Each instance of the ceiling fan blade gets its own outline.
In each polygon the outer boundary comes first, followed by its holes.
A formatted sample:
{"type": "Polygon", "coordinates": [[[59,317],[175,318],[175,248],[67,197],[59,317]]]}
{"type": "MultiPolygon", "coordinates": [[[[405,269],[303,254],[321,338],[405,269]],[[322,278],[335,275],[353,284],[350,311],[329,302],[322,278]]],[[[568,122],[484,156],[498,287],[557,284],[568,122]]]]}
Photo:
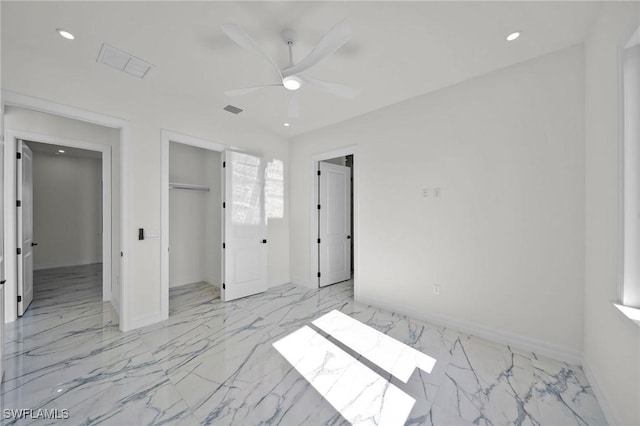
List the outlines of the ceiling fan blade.
{"type": "Polygon", "coordinates": [[[282,86],[281,82],[280,84],[273,84],[265,85],[250,87],[242,88],[227,90],[224,92],[226,96],[234,97],[235,96],[239,96],[251,93],[266,87],[282,87],[282,86]]]}
{"type": "Polygon", "coordinates": [[[290,118],[299,118],[300,116],[300,109],[299,96],[298,91],[293,91],[291,94],[289,105],[288,116],[290,118]]]}
{"type": "Polygon", "coordinates": [[[299,74],[298,77],[305,83],[319,90],[338,96],[345,98],[354,98],[359,94],[359,90],[342,84],[320,80],[306,75],[299,74]]]}
{"type": "Polygon", "coordinates": [[[277,72],[282,81],[283,76],[282,73],[277,65],[273,61],[257,44],[247,33],[235,24],[225,24],[221,26],[222,31],[232,40],[242,47],[261,56],[273,66],[277,72]]]}
{"type": "Polygon", "coordinates": [[[352,33],[350,25],[345,19],[330,29],[314,47],[308,55],[298,63],[283,70],[283,75],[288,76],[300,73],[306,70],[320,62],[328,56],[335,52],[351,38],[352,33]]]}

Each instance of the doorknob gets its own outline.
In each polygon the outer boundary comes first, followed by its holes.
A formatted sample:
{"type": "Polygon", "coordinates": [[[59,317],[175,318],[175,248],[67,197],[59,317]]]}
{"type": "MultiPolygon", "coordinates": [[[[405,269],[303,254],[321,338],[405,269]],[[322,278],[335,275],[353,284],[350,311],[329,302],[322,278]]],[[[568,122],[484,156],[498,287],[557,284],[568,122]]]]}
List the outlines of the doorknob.
{"type": "Polygon", "coordinates": [[[266,244],[267,242],[266,238],[265,240],[264,238],[261,242],[261,243],[266,244]]]}
{"type": "Polygon", "coordinates": [[[351,239],[351,236],[349,235],[348,234],[347,239],[351,239]]]}
{"type": "Polygon", "coordinates": [[[33,243],[32,241],[31,246],[34,247],[32,246],[36,246],[39,244],[37,243],[33,243]]]}

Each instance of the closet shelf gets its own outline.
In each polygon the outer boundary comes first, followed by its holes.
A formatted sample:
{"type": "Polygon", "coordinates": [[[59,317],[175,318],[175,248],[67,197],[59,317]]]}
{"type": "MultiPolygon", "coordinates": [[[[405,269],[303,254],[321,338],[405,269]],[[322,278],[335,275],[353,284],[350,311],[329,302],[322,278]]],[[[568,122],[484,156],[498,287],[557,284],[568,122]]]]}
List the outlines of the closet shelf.
{"type": "Polygon", "coordinates": [[[194,190],[192,191],[204,191],[208,192],[210,191],[210,187],[209,186],[201,185],[190,184],[180,183],[169,183],[169,189],[194,190]]]}

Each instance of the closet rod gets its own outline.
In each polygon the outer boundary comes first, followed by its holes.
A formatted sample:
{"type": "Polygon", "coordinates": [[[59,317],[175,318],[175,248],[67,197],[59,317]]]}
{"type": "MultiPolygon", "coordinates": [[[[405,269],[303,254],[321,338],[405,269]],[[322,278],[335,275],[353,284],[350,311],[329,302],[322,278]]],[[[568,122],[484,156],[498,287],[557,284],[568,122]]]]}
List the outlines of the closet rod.
{"type": "Polygon", "coordinates": [[[208,192],[210,191],[210,187],[199,185],[186,184],[176,183],[170,183],[169,186],[170,189],[178,189],[187,190],[200,191],[204,191],[208,192]]]}

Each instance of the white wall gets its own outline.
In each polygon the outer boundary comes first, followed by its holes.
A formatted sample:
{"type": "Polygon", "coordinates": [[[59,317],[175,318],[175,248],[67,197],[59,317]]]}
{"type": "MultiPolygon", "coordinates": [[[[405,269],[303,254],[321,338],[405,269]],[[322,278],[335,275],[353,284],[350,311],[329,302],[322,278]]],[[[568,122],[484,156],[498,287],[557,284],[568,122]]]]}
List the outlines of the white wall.
{"type": "MultiPolygon", "coordinates": [[[[138,327],[160,320],[160,239],[137,240],[137,228],[160,231],[160,148],[161,128],[264,154],[266,160],[278,159],[284,161],[285,179],[289,180],[289,140],[269,133],[245,120],[242,115],[235,116],[222,110],[222,105],[213,105],[202,96],[177,95],[156,89],[151,75],[148,80],[140,80],[107,67],[98,66],[92,58],[85,69],[71,68],[57,58],[44,54],[35,55],[27,48],[2,46],[2,89],[128,120],[129,124],[127,155],[129,159],[127,194],[129,202],[129,229],[125,230],[128,240],[129,253],[124,253],[130,268],[127,293],[128,303],[125,307],[130,323],[125,327],[138,327]]],[[[283,218],[268,220],[269,255],[268,262],[268,286],[274,286],[289,282],[289,186],[285,186],[285,213],[283,218]]]]}
{"type": "Polygon", "coordinates": [[[220,168],[220,154],[191,146],[172,142],[169,146],[169,178],[170,182],[210,186],[210,192],[174,189],[169,191],[169,227],[170,231],[169,242],[169,286],[173,287],[203,281],[219,286],[220,276],[220,249],[221,241],[220,228],[221,218],[220,193],[221,189],[220,168]]]}
{"type": "Polygon", "coordinates": [[[71,157],[67,155],[54,155],[38,152],[33,152],[33,176],[34,240],[39,244],[34,250],[34,269],[42,269],[102,262],[101,182],[102,178],[102,165],[100,159],[92,158],[71,157]]]}
{"type": "MultiPolygon", "coordinates": [[[[112,197],[111,201],[112,221],[112,303],[116,309],[120,310],[120,231],[120,139],[119,130],[114,129],[53,115],[15,107],[6,107],[4,116],[5,130],[18,130],[51,136],[69,140],[89,142],[111,146],[111,158],[112,164],[111,177],[112,197]]],[[[6,314],[11,314],[8,308],[6,314]]],[[[2,63],[5,68],[6,63],[2,63]]]]}
{"type": "Polygon", "coordinates": [[[578,357],[582,348],[584,258],[584,60],[582,47],[573,47],[429,94],[293,139],[291,150],[292,176],[291,180],[292,214],[291,250],[292,280],[299,283],[310,283],[310,237],[311,155],[346,146],[359,145],[355,162],[359,204],[355,236],[360,258],[355,260],[357,299],[417,316],[455,318],[458,323],[471,324],[546,343],[549,349],[578,357]],[[441,199],[421,199],[421,187],[441,187],[441,199]],[[433,296],[432,285],[441,285],[441,296],[433,296]]]}
{"type": "Polygon", "coordinates": [[[622,98],[620,92],[622,72],[621,48],[640,22],[640,11],[638,2],[604,3],[598,18],[585,44],[586,66],[586,265],[584,349],[584,365],[612,424],[640,425],[640,328],[615,309],[612,304],[618,297],[622,263],[621,216],[621,114],[622,98]]]}

